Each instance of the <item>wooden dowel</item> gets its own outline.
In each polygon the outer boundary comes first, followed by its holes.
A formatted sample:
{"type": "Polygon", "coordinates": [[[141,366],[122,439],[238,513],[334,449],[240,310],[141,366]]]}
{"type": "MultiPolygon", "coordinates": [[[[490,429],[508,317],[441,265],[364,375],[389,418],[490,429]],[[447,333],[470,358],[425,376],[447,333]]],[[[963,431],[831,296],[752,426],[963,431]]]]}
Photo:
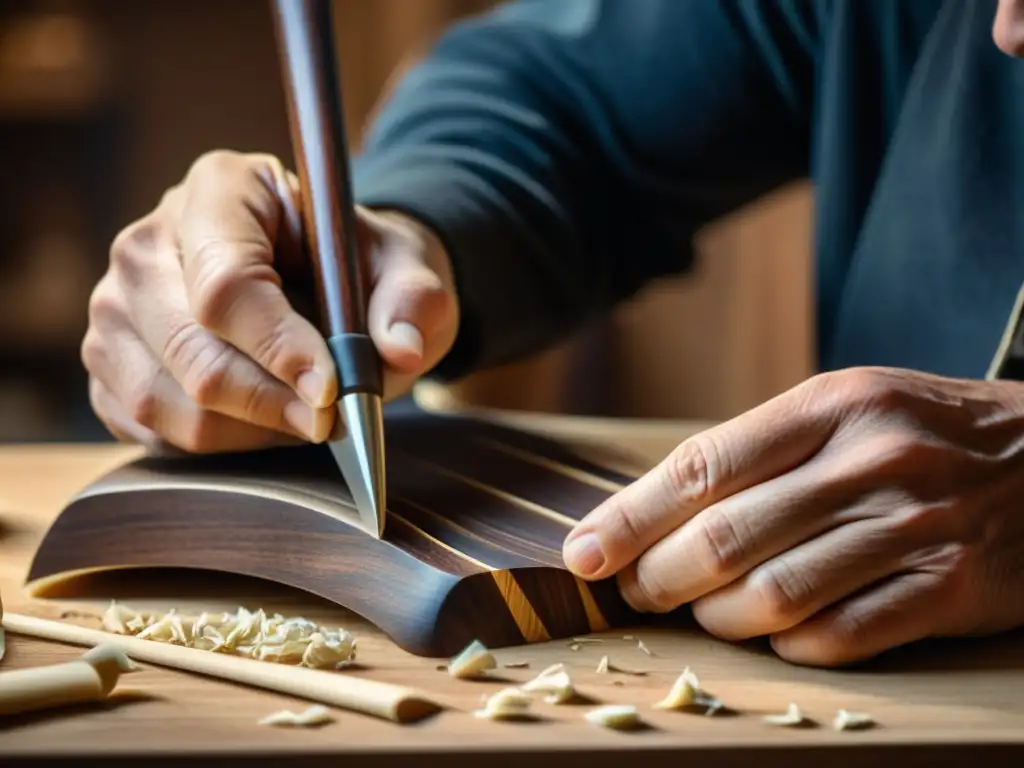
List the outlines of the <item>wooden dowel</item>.
{"type": "Polygon", "coordinates": [[[422,693],[411,688],[359,678],[339,673],[278,664],[109,633],[71,624],[22,615],[7,613],[2,617],[2,625],[11,633],[76,645],[112,644],[122,649],[133,659],[169,668],[186,671],[319,702],[401,723],[420,719],[440,711],[442,706],[422,693]]]}
{"type": "Polygon", "coordinates": [[[111,644],[107,643],[85,653],[82,658],[68,662],[31,668],[0,672],[0,716],[103,700],[112,692],[122,674],[138,670],[125,655],[123,650],[111,644]]]}

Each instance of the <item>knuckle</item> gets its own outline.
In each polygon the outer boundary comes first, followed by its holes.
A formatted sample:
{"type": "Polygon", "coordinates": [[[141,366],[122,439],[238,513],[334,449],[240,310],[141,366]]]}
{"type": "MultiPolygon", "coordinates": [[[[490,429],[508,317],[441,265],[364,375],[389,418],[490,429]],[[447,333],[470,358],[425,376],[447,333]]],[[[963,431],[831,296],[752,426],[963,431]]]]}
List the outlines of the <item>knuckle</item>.
{"type": "Polygon", "coordinates": [[[642,605],[645,610],[652,612],[668,612],[677,607],[674,592],[659,569],[646,566],[641,559],[636,569],[633,590],[634,600],[642,605]]]}
{"type": "Polygon", "coordinates": [[[98,370],[106,365],[106,359],[105,346],[101,335],[95,329],[90,328],[86,333],[80,346],[80,355],[81,361],[88,372],[95,374],[98,370]]]}
{"type": "Polygon", "coordinates": [[[942,473],[949,468],[951,453],[945,447],[914,432],[901,430],[893,430],[874,435],[865,442],[861,459],[868,466],[878,472],[891,475],[896,479],[906,479],[924,472],[933,473],[942,473]]]}
{"type": "Polygon", "coordinates": [[[614,531],[614,535],[618,546],[627,549],[633,549],[643,538],[643,534],[629,506],[611,499],[607,511],[607,523],[606,530],[614,531]]]}
{"type": "Polygon", "coordinates": [[[183,427],[176,439],[179,448],[188,452],[198,454],[212,453],[217,451],[217,441],[221,423],[214,413],[207,411],[199,410],[194,413],[183,427]]]}
{"type": "Polygon", "coordinates": [[[738,569],[743,563],[746,557],[746,548],[741,533],[728,513],[720,507],[709,507],[698,515],[693,521],[695,529],[695,558],[709,576],[716,578],[727,577],[738,569]]]}
{"type": "Polygon", "coordinates": [[[110,248],[110,263],[129,285],[138,285],[154,262],[154,254],[160,241],[160,227],[155,218],[147,216],[131,224],[116,234],[110,248]]]}
{"type": "Polygon", "coordinates": [[[283,317],[272,323],[268,331],[258,343],[253,351],[253,357],[265,370],[278,371],[291,371],[297,369],[303,362],[303,357],[295,344],[289,342],[293,340],[289,330],[289,324],[283,317]]]}
{"type": "Polygon", "coordinates": [[[753,576],[750,585],[768,622],[777,626],[786,624],[795,617],[799,616],[807,604],[810,594],[806,580],[801,578],[794,570],[783,561],[778,559],[771,565],[762,569],[753,576]]]}
{"type": "Polygon", "coordinates": [[[667,486],[666,490],[671,497],[683,501],[698,501],[709,496],[714,491],[715,466],[719,458],[712,439],[704,433],[687,439],[671,452],[664,463],[662,476],[667,486]]]}
{"type": "Polygon", "coordinates": [[[229,149],[219,148],[202,153],[197,157],[188,170],[185,179],[201,179],[210,175],[217,176],[237,169],[245,157],[242,153],[229,149]]]}
{"type": "Polygon", "coordinates": [[[244,258],[238,251],[238,244],[212,238],[200,244],[192,256],[195,267],[193,287],[190,293],[190,307],[196,320],[204,327],[216,330],[222,328],[235,303],[248,287],[261,282],[268,282],[280,287],[280,279],[272,265],[261,260],[244,258]]]}
{"type": "Polygon", "coordinates": [[[127,317],[124,299],[109,273],[97,283],[90,295],[88,306],[88,318],[90,327],[100,333],[103,329],[122,326],[125,322],[127,317]]]}
{"type": "Polygon", "coordinates": [[[254,386],[247,388],[242,406],[242,412],[250,423],[263,423],[267,421],[269,415],[272,411],[275,400],[275,386],[269,381],[264,379],[257,382],[254,386]]]}
{"type": "Polygon", "coordinates": [[[193,402],[204,408],[217,407],[229,396],[229,383],[232,354],[231,348],[222,344],[207,344],[193,359],[184,376],[183,387],[186,393],[193,402]]]}
{"type": "Polygon", "coordinates": [[[158,424],[161,405],[156,387],[155,377],[147,379],[143,378],[129,386],[125,402],[123,404],[128,415],[134,422],[148,429],[155,430],[158,424]]]}

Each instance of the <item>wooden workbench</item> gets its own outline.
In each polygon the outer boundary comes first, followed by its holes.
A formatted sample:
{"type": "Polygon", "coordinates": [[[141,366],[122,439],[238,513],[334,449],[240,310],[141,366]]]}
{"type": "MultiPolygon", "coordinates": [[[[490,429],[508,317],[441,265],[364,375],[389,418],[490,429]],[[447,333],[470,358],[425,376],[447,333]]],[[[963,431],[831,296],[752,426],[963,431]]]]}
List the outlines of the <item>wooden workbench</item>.
{"type": "MultiPolygon", "coordinates": [[[[499,669],[503,682],[458,682],[437,669],[438,661],[413,657],[400,651],[366,623],[334,606],[271,584],[209,573],[121,574],[92,579],[74,596],[46,602],[25,600],[21,582],[37,542],[66,499],[96,476],[138,453],[132,448],[113,446],[0,446],[0,590],[7,610],[53,617],[68,609],[101,611],[112,597],[141,608],[233,610],[240,604],[345,626],[358,636],[360,669],[348,673],[419,686],[440,696],[452,708],[426,723],[403,726],[341,711],[333,724],[316,729],[279,729],[256,725],[259,718],[279,708],[302,709],[307,703],[152,666],[122,680],[116,700],[104,705],[0,720],[0,764],[17,757],[56,758],[151,767],[204,755],[224,764],[269,764],[286,757],[335,766],[359,757],[363,764],[394,764],[403,758],[444,760],[446,766],[563,763],[574,756],[588,766],[640,760],[647,765],[851,765],[869,759],[904,765],[962,764],[973,756],[992,764],[1020,765],[1024,752],[1024,635],[912,647],[860,670],[839,672],[794,667],[775,658],[764,646],[738,647],[711,639],[696,628],[641,628],[605,633],[606,641],[570,650],[564,641],[498,652],[499,663],[529,660],[529,668],[499,669]],[[579,689],[598,703],[636,703],[651,729],[630,734],[602,730],[581,719],[587,705],[538,706],[539,722],[498,723],[479,720],[470,714],[484,695],[511,681],[525,681],[549,664],[565,661],[579,689]],[[687,664],[735,712],[713,716],[650,710],[687,664]],[[820,724],[816,728],[786,729],[763,724],[761,714],[783,711],[792,700],[820,724]],[[829,723],[838,708],[869,712],[879,724],[869,731],[834,732],[829,723]],[[595,673],[601,655],[620,666],[649,673],[643,676],[595,673]],[[642,638],[654,655],[649,657],[621,637],[628,632],[642,638]]],[[[544,418],[517,422],[575,441],[586,452],[601,446],[630,451],[637,470],[651,465],[696,425],[544,418]]],[[[0,671],[68,660],[83,650],[11,636],[0,671]]]]}

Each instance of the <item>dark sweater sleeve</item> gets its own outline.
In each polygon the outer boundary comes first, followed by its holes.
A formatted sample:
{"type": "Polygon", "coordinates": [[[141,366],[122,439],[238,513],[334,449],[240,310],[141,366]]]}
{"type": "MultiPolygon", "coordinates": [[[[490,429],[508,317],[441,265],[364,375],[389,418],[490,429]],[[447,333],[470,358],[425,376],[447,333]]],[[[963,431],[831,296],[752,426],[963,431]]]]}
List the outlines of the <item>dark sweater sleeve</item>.
{"type": "Polygon", "coordinates": [[[525,356],[558,342],[656,278],[687,270],[692,262],[692,239],[699,226],[808,171],[816,12],[812,0],[514,0],[488,13],[454,25],[400,82],[378,114],[354,163],[354,189],[359,204],[405,211],[438,233],[453,260],[463,322],[455,347],[432,375],[447,379],[525,356]]]}

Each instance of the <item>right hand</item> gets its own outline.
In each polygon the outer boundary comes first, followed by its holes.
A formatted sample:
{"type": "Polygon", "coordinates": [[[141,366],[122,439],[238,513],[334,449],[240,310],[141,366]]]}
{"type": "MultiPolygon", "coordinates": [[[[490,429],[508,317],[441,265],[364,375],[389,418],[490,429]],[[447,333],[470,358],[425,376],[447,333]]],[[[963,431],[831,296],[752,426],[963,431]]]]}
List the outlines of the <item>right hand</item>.
{"type": "MultiPolygon", "coordinates": [[[[298,180],[275,157],[219,151],[202,156],[190,169],[182,182],[165,193],[157,208],[122,231],[112,244],[109,268],[90,296],[88,329],[80,352],[89,375],[91,404],[98,417],[116,437],[157,450],[169,447],[195,453],[257,449],[288,443],[325,441],[334,429],[338,385],[335,367],[322,335],[308,318],[312,295],[302,244],[298,180]],[[301,299],[288,297],[285,288],[306,287],[301,299]]],[[[386,400],[403,394],[452,347],[458,328],[458,309],[450,263],[438,239],[424,227],[398,213],[358,210],[360,245],[370,273],[369,330],[384,364],[386,400]]]]}

